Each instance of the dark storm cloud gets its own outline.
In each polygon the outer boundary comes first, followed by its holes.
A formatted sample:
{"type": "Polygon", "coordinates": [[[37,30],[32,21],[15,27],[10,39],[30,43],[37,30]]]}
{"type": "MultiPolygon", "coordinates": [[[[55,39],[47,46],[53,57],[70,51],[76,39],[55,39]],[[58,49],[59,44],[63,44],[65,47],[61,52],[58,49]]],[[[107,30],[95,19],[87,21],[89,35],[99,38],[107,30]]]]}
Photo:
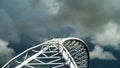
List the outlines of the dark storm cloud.
{"type": "MultiPolygon", "coordinates": [[[[95,32],[99,31],[103,31],[101,29],[110,21],[119,21],[120,15],[119,14],[120,9],[117,2],[119,2],[119,0],[112,1],[112,0],[74,0],[60,0],[62,1],[54,0],[34,0],[36,1],[30,0],[1,0],[0,5],[2,12],[6,15],[1,16],[1,19],[3,18],[7,19],[5,20],[9,19],[10,25],[9,24],[5,22],[6,23],[5,26],[9,26],[5,29],[9,29],[5,32],[12,31],[13,33],[8,32],[11,34],[15,34],[17,39],[18,37],[19,39],[19,34],[25,34],[31,37],[37,37],[42,36],[48,32],[49,32],[49,29],[53,29],[57,31],[60,31],[61,26],[66,27],[66,29],[70,27],[74,29],[76,32],[77,33],[81,33],[81,35],[87,32],[88,32],[88,35],[95,32]],[[59,8],[53,6],[57,6],[53,4],[56,3],[58,7],[59,8]],[[52,12],[56,13],[57,14],[53,14],[54,13],[52,12]],[[7,15],[6,17],[4,16],[7,15]],[[57,11],[58,9],[58,13],[57,11]],[[51,14],[49,13],[53,13],[51,14]],[[10,30],[9,28],[10,26],[10,30]],[[55,11],[57,12],[54,12],[55,11]]],[[[1,20],[1,24],[2,24],[2,20],[1,20]]],[[[4,32],[0,32],[3,33],[4,35],[4,32]]]]}
{"type": "Polygon", "coordinates": [[[9,39],[13,40],[17,42],[19,40],[15,29],[12,22],[13,22],[11,18],[8,14],[4,9],[0,9],[0,37],[6,40],[11,40],[9,39]]]}
{"type": "Polygon", "coordinates": [[[120,14],[119,16],[120,12],[119,12],[120,10],[118,2],[119,4],[119,0],[113,0],[115,1],[111,0],[73,0],[75,1],[71,0],[65,0],[63,5],[62,6],[60,10],[61,11],[58,17],[58,21],[59,19],[63,20],[67,20],[77,25],[82,25],[84,29],[81,30],[83,30],[92,31],[94,32],[99,30],[105,26],[109,21],[118,21],[119,23],[120,14]]]}
{"type": "MultiPolygon", "coordinates": [[[[1,19],[2,19],[0,24],[1,24],[2,27],[0,28],[4,30],[1,30],[0,32],[3,33],[4,37],[2,36],[0,37],[4,39],[5,37],[5,39],[8,38],[6,34],[10,35],[10,37],[12,37],[17,36],[14,41],[18,39],[20,39],[19,34],[24,34],[30,36],[30,37],[38,39],[38,37],[45,37],[45,36],[49,31],[49,30],[53,29],[54,33],[56,28],[58,32],[59,31],[60,31],[62,30],[58,29],[62,27],[60,26],[55,25],[58,23],[54,24],[52,24],[54,16],[49,15],[45,12],[43,11],[48,11],[44,9],[45,7],[45,5],[38,5],[43,3],[40,3],[43,1],[37,1],[39,0],[34,1],[30,0],[31,1],[27,0],[26,1],[22,0],[1,0],[0,4],[1,6],[0,5],[1,9],[0,7],[1,13],[0,12],[1,16],[0,20],[1,19]],[[5,26],[2,26],[3,25],[5,26]],[[12,36],[13,35],[15,36],[12,36]]],[[[10,39],[12,38],[8,39],[6,40],[12,40],[10,39]]],[[[67,29],[67,26],[66,28],[64,29],[67,29]]],[[[68,27],[69,28],[69,25],[68,27]]]]}

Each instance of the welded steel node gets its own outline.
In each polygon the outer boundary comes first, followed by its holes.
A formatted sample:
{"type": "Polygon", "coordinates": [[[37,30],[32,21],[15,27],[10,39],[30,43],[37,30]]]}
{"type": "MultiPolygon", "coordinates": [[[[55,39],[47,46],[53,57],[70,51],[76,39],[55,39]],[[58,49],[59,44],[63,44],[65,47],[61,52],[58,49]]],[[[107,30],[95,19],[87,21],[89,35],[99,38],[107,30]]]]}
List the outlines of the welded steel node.
{"type": "Polygon", "coordinates": [[[2,68],[88,68],[89,66],[89,52],[87,47],[85,43],[85,42],[78,38],[70,37],[68,38],[58,38],[47,41],[38,45],[32,47],[24,51],[18,55],[13,58],[5,64],[2,68]]]}

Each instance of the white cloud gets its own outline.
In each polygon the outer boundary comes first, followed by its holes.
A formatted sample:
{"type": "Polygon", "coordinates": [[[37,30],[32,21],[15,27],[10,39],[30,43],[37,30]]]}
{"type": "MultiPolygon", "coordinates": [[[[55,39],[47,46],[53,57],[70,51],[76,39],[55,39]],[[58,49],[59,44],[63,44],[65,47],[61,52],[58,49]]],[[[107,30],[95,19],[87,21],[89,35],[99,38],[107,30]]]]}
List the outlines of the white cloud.
{"type": "Polygon", "coordinates": [[[104,51],[103,48],[99,47],[100,46],[95,46],[95,49],[91,52],[90,53],[90,57],[91,59],[95,59],[98,58],[96,59],[107,60],[117,60],[113,55],[111,52],[104,51]]]}
{"type": "Polygon", "coordinates": [[[12,56],[14,53],[13,49],[7,47],[8,44],[9,43],[0,39],[0,62],[4,63],[3,64],[11,58],[12,58],[12,56]]]}
{"type": "Polygon", "coordinates": [[[111,46],[115,48],[116,49],[120,49],[119,46],[120,48],[119,43],[120,45],[120,31],[119,33],[117,24],[110,22],[109,22],[106,27],[104,31],[101,33],[96,33],[95,36],[94,43],[96,43],[102,46],[111,46]]]}

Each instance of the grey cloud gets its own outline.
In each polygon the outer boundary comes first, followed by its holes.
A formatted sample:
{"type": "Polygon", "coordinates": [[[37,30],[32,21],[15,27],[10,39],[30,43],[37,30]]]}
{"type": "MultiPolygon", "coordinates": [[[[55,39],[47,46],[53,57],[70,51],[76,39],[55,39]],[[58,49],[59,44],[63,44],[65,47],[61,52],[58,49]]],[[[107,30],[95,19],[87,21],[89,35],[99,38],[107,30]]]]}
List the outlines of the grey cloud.
{"type": "Polygon", "coordinates": [[[6,11],[4,9],[0,9],[0,37],[3,38],[3,39],[9,41],[7,40],[12,40],[18,42],[19,41],[18,36],[15,29],[13,24],[15,23],[12,23],[13,21],[6,11]]]}
{"type": "Polygon", "coordinates": [[[64,37],[73,36],[80,37],[93,36],[97,33],[95,32],[103,32],[103,28],[107,25],[109,21],[117,21],[116,25],[117,24],[119,27],[120,15],[119,0],[78,0],[48,0],[51,1],[55,1],[49,3],[54,5],[49,6],[44,0],[0,0],[0,38],[4,39],[8,41],[20,42],[21,41],[21,37],[19,36],[24,35],[28,36],[31,38],[40,41],[51,38],[56,37],[64,37]],[[55,7],[54,3],[58,4],[57,5],[57,7],[55,7]],[[53,12],[56,11],[56,13],[53,12]]]}
{"type": "Polygon", "coordinates": [[[85,29],[89,31],[95,30],[92,32],[98,31],[102,28],[111,20],[115,21],[119,21],[119,16],[120,16],[119,14],[120,8],[118,8],[118,5],[120,4],[116,3],[120,1],[116,0],[115,1],[109,0],[73,0],[75,1],[71,0],[65,0],[64,4],[63,5],[60,10],[61,11],[59,16],[58,17],[58,21],[59,19],[63,20],[67,20],[71,21],[75,24],[78,25],[82,25],[84,28],[85,29]]]}
{"type": "Polygon", "coordinates": [[[92,1],[86,0],[60,0],[62,1],[56,0],[49,0],[55,2],[50,2],[51,4],[56,3],[58,3],[59,10],[57,14],[53,15],[49,15],[49,11],[50,13],[58,9],[53,9],[51,7],[55,6],[47,6],[47,2],[46,5],[44,2],[46,1],[42,0],[34,0],[36,1],[30,0],[10,0],[1,0],[1,8],[6,11],[7,15],[11,18],[12,22],[10,26],[15,27],[13,28],[17,30],[12,32],[16,33],[16,35],[19,34],[26,34],[30,36],[31,37],[36,36],[38,37],[43,35],[40,35],[49,32],[49,29],[46,28],[48,27],[52,29],[58,29],[58,30],[63,26],[65,26],[67,30],[68,26],[69,27],[73,28],[75,30],[75,34],[70,33],[74,36],[78,35],[78,34],[82,36],[85,35],[94,35],[95,31],[96,32],[102,31],[102,28],[111,20],[115,21],[119,21],[119,12],[120,10],[117,3],[119,1],[117,0],[114,1],[110,0],[90,0],[92,1]],[[53,10],[49,10],[50,8],[53,10]]]}
{"type": "Polygon", "coordinates": [[[9,60],[10,60],[11,57],[12,59],[14,52],[14,50],[10,48],[7,47],[8,44],[9,43],[0,39],[0,56],[1,60],[0,61],[0,65],[3,64],[9,60]]]}
{"type": "Polygon", "coordinates": [[[96,33],[95,36],[93,43],[96,44],[98,44],[102,46],[110,46],[114,48],[115,49],[120,50],[119,46],[120,47],[119,43],[120,44],[119,40],[120,42],[120,32],[119,32],[117,24],[113,23],[114,22],[109,22],[106,26],[106,27],[103,31],[102,33],[96,33]]]}

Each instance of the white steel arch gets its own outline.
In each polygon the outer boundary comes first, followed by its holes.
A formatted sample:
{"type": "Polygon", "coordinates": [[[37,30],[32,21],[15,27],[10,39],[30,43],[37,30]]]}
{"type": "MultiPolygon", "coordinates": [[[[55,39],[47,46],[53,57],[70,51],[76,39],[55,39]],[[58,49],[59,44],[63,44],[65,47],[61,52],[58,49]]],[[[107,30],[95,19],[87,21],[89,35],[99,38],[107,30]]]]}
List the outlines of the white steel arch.
{"type": "Polygon", "coordinates": [[[70,37],[68,38],[58,38],[50,40],[38,45],[32,47],[26,50],[15,57],[13,58],[5,64],[2,68],[88,68],[89,66],[89,54],[88,49],[85,43],[85,42],[78,38],[70,37]]]}

